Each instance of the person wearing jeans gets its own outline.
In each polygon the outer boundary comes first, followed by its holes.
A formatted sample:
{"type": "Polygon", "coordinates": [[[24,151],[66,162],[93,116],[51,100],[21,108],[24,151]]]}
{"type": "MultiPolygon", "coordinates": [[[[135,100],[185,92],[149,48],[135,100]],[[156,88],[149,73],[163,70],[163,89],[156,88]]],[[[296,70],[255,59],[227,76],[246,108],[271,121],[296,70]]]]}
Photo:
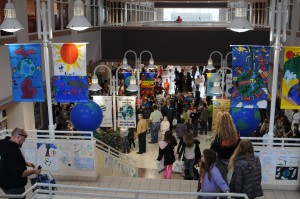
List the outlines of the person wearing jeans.
{"type": "Polygon", "coordinates": [[[149,119],[151,123],[150,128],[151,138],[151,142],[148,143],[152,144],[157,143],[158,141],[158,134],[160,127],[160,123],[163,118],[163,116],[161,112],[157,110],[157,105],[155,104],[152,106],[154,110],[151,114],[149,119]]]}

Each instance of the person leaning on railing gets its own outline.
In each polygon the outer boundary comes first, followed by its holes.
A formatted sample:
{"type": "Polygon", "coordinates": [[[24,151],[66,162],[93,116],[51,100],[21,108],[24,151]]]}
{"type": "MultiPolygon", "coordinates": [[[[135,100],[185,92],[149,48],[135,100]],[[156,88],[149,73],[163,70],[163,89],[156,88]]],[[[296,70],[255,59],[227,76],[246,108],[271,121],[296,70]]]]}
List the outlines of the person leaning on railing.
{"type": "Polygon", "coordinates": [[[12,132],[11,137],[7,137],[0,141],[0,188],[7,194],[21,194],[25,192],[25,187],[28,181],[27,177],[33,174],[40,174],[41,170],[32,163],[26,162],[22,153],[20,149],[28,136],[25,130],[20,128],[15,128],[12,132]],[[27,167],[31,167],[34,169],[27,169],[27,167]]]}

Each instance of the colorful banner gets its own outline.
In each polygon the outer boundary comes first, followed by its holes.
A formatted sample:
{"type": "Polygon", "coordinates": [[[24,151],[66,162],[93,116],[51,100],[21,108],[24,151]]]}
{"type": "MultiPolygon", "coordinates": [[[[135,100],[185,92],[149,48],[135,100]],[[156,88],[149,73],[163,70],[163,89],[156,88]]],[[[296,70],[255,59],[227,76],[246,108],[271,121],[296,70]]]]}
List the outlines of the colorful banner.
{"type": "Polygon", "coordinates": [[[292,47],[285,47],[284,58],[284,70],[283,74],[284,74],[282,82],[281,106],[281,109],[299,109],[300,103],[300,47],[294,47],[290,46],[292,47]]]}
{"type": "Polygon", "coordinates": [[[10,59],[12,75],[12,81],[13,101],[24,102],[45,102],[44,92],[44,88],[42,74],[42,67],[41,48],[41,44],[9,44],[8,48],[10,59]]]}
{"type": "Polygon", "coordinates": [[[218,96],[218,94],[213,94],[210,92],[214,85],[214,82],[219,78],[220,81],[221,75],[220,73],[207,73],[207,94],[205,95],[210,96],[218,96]]]}
{"type": "Polygon", "coordinates": [[[270,47],[260,46],[232,46],[232,55],[233,59],[232,64],[232,72],[233,76],[232,83],[233,87],[231,89],[231,107],[256,108],[267,108],[268,90],[267,88],[269,71],[270,53],[270,47]]]}
{"type": "Polygon", "coordinates": [[[215,121],[217,117],[217,114],[221,111],[229,112],[230,106],[230,100],[224,99],[214,99],[216,100],[212,100],[213,106],[213,112],[212,129],[214,129],[215,121]]]}
{"type": "Polygon", "coordinates": [[[54,83],[55,101],[58,102],[87,102],[88,100],[87,76],[54,76],[54,83]]]}
{"type": "Polygon", "coordinates": [[[136,102],[135,98],[137,97],[125,96],[118,96],[117,99],[118,117],[118,121],[117,126],[120,127],[126,127],[135,128],[136,126],[136,102]]]}
{"type": "Polygon", "coordinates": [[[57,44],[53,43],[52,46],[52,51],[54,71],[54,84],[55,102],[88,102],[88,83],[86,65],[86,43],[61,43],[57,44]]]}
{"type": "Polygon", "coordinates": [[[110,96],[93,96],[93,101],[99,105],[102,111],[103,115],[103,119],[101,124],[100,127],[113,127],[113,123],[112,102],[112,97],[110,96]]]}
{"type": "Polygon", "coordinates": [[[146,96],[150,95],[153,96],[154,94],[154,81],[155,73],[150,72],[146,72],[141,74],[141,84],[140,88],[141,90],[141,94],[142,96],[146,96]]]}

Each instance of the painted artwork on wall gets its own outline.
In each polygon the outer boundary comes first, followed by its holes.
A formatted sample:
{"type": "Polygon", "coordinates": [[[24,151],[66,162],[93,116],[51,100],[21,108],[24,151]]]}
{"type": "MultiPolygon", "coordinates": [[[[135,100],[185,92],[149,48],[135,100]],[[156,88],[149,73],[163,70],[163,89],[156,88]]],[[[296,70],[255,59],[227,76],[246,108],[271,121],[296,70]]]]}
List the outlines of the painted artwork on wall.
{"type": "Polygon", "coordinates": [[[94,170],[94,158],[77,157],[74,157],[74,165],[76,169],[83,170],[91,171],[94,170]]]}
{"type": "Polygon", "coordinates": [[[73,157],[72,152],[73,154],[72,150],[72,146],[63,144],[62,144],[58,145],[58,147],[60,152],[59,161],[60,161],[62,165],[69,167],[73,166],[72,165],[73,157]]]}
{"type": "Polygon", "coordinates": [[[298,178],[298,169],[300,168],[296,167],[276,167],[276,172],[275,179],[278,180],[297,180],[298,178]]]}
{"type": "Polygon", "coordinates": [[[268,86],[268,81],[270,58],[270,47],[264,46],[233,46],[232,49],[232,88],[230,89],[231,97],[231,107],[246,108],[267,108],[268,93],[267,84],[268,86]]]}
{"type": "Polygon", "coordinates": [[[86,65],[86,43],[53,43],[52,46],[53,63],[54,69],[54,92],[56,102],[88,102],[88,85],[86,65]]]}
{"type": "Polygon", "coordinates": [[[9,44],[8,48],[10,59],[12,79],[13,101],[24,102],[45,102],[43,81],[42,74],[42,65],[41,44],[9,44]]]}
{"type": "Polygon", "coordinates": [[[296,47],[290,46],[289,47],[285,47],[284,56],[284,69],[282,83],[281,105],[281,109],[299,109],[300,103],[300,47],[296,47]]]}
{"type": "Polygon", "coordinates": [[[58,169],[58,148],[56,144],[42,143],[37,143],[37,161],[38,165],[41,165],[43,170],[48,171],[57,171],[58,169]]]}

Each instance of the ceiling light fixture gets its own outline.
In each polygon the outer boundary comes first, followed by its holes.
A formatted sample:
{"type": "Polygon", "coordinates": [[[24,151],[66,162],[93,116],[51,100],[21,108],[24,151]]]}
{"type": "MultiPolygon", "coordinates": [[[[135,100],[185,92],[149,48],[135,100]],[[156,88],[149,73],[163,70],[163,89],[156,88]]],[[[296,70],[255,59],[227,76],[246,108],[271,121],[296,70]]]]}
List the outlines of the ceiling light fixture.
{"type": "Polygon", "coordinates": [[[86,18],[84,14],[84,6],[82,0],[76,0],[74,3],[74,15],[72,19],[66,27],[77,31],[81,31],[91,27],[91,25],[89,21],[86,18]]]}
{"type": "Polygon", "coordinates": [[[240,0],[236,3],[235,8],[235,16],[233,20],[231,22],[227,28],[228,29],[229,29],[236,32],[245,32],[251,30],[253,30],[253,28],[249,21],[247,19],[247,2],[246,4],[244,0],[240,0]]]}
{"type": "Polygon", "coordinates": [[[1,30],[8,32],[15,32],[21,30],[19,29],[24,29],[24,28],[19,22],[16,17],[16,13],[14,4],[10,1],[12,0],[7,0],[9,1],[5,4],[4,13],[4,20],[0,27],[0,31],[1,30]]]}

